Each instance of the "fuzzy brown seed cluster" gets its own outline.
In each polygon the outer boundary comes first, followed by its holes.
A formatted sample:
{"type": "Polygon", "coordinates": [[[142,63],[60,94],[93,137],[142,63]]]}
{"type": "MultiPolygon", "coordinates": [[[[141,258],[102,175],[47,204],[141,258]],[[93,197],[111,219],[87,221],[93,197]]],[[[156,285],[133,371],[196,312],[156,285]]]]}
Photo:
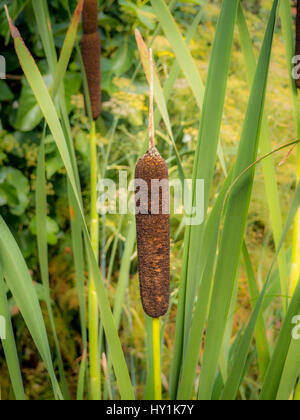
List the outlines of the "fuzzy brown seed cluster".
{"type": "Polygon", "coordinates": [[[84,5],[82,17],[83,17],[83,32],[86,34],[90,34],[94,33],[98,31],[98,1],[96,0],[85,0],[84,5]]]}
{"type": "Polygon", "coordinates": [[[81,51],[87,79],[93,118],[95,120],[99,117],[101,110],[101,76],[100,69],[101,63],[100,59],[101,51],[101,44],[98,29],[98,9],[97,0],[85,0],[83,11],[83,35],[81,41],[81,51]]]}
{"type": "MultiPolygon", "coordinates": [[[[300,55],[300,0],[298,0],[297,3],[297,8],[296,27],[296,41],[295,56],[300,55]]],[[[300,89],[300,79],[297,79],[295,80],[297,88],[300,89]]]]}
{"type": "MultiPolygon", "coordinates": [[[[164,214],[165,210],[169,207],[169,193],[167,199],[167,203],[163,201],[162,191],[159,195],[151,196],[151,180],[157,180],[159,181],[168,179],[168,171],[167,164],[158,152],[156,148],[152,148],[139,160],[136,167],[135,178],[145,180],[148,186],[148,214],[136,214],[138,256],[138,264],[139,272],[141,297],[144,310],[146,314],[153,318],[158,318],[162,316],[167,312],[169,304],[170,288],[170,219],[169,212],[164,214]],[[158,214],[153,214],[151,205],[159,209],[158,214]]],[[[137,210],[142,208],[136,195],[137,205],[137,210]]],[[[136,194],[139,191],[136,185],[136,194]]]]}

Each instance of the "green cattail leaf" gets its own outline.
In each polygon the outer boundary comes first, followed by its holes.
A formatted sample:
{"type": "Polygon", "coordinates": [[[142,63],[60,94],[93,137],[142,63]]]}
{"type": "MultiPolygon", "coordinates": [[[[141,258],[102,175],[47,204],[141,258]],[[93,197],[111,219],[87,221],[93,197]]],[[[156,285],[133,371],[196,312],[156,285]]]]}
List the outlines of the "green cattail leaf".
{"type": "MultiPolygon", "coordinates": [[[[217,370],[219,356],[228,314],[233,287],[241,253],[254,176],[254,169],[249,173],[243,175],[231,190],[223,228],[216,269],[215,278],[207,329],[207,333],[198,393],[198,398],[202,400],[210,399],[212,394],[214,381],[217,370]]],[[[252,87],[234,171],[234,178],[236,178],[256,160],[263,112],[270,59],[277,10],[278,0],[274,0],[254,80],[252,87]]]]}
{"type": "MultiPolygon", "coordinates": [[[[202,110],[204,98],[204,86],[200,74],[188,48],[187,44],[181,35],[177,25],[170,11],[171,6],[168,8],[163,0],[156,0],[152,2],[153,9],[156,11],[156,15],[173,50],[180,68],[183,72],[189,83],[197,103],[200,110],[202,110]]],[[[170,73],[170,78],[166,85],[166,93],[168,98],[168,90],[172,85],[172,80],[175,80],[177,69],[177,63],[170,73]]],[[[218,156],[224,173],[226,173],[225,161],[221,144],[219,142],[218,147],[218,156]]],[[[200,22],[202,12],[206,3],[204,2],[202,9],[196,17],[187,35],[187,42],[193,31],[193,26],[200,22]]]]}
{"type": "Polygon", "coordinates": [[[128,287],[129,275],[130,273],[131,259],[136,241],[136,226],[135,221],[133,216],[128,226],[128,230],[126,236],[126,241],[122,257],[121,263],[120,270],[114,303],[113,313],[117,327],[119,327],[122,310],[126,288],[128,287]]]}
{"type": "Polygon", "coordinates": [[[294,352],[299,349],[299,343],[292,338],[292,331],[295,326],[292,321],[294,317],[299,315],[300,307],[300,281],[298,284],[289,307],[288,312],[280,332],[264,383],[260,397],[260,400],[266,400],[268,401],[278,399],[289,399],[288,391],[292,391],[299,373],[299,354],[294,352]]]}
{"type": "MultiPolygon", "coordinates": [[[[206,214],[215,164],[226,89],[235,20],[238,2],[234,0],[223,0],[210,61],[203,106],[197,148],[195,158],[193,179],[204,179],[205,185],[205,197],[204,214],[206,214]]],[[[206,263],[199,260],[199,256],[203,237],[203,225],[199,226],[186,226],[184,252],[180,285],[178,310],[177,314],[174,355],[171,377],[171,398],[175,398],[180,374],[180,368],[185,348],[187,344],[195,296],[200,278],[199,274],[203,269],[202,264],[206,263]]]]}
{"type": "Polygon", "coordinates": [[[57,65],[55,72],[55,76],[53,84],[50,89],[51,94],[54,99],[64,78],[69,62],[73,49],[76,38],[77,33],[83,6],[84,0],[79,0],[72,19],[69,26],[63,45],[57,65]]]}
{"type": "Polygon", "coordinates": [[[191,329],[181,372],[181,378],[178,390],[177,398],[180,400],[186,400],[191,398],[195,382],[196,372],[205,323],[208,311],[208,306],[209,298],[212,286],[213,272],[216,256],[218,237],[222,207],[226,194],[232,181],[233,170],[231,170],[224,183],[210,214],[205,227],[204,238],[205,247],[202,247],[200,257],[203,262],[203,267],[197,301],[195,308],[195,314],[191,324],[191,329]]]}
{"type": "Polygon", "coordinates": [[[151,3],[154,11],[161,24],[164,31],[170,43],[172,48],[176,55],[177,60],[185,75],[193,92],[199,108],[202,109],[202,106],[204,98],[204,86],[197,67],[185,42],[182,37],[169,9],[163,0],[152,0],[151,3]]]}
{"type": "MultiPolygon", "coordinates": [[[[232,367],[231,372],[224,388],[222,399],[229,400],[235,399],[239,386],[246,371],[245,367],[247,362],[247,357],[256,325],[259,326],[259,320],[261,312],[263,308],[264,299],[270,283],[272,279],[272,273],[279,253],[289,231],[296,213],[300,204],[300,184],[297,188],[293,201],[289,210],[288,216],[285,224],[280,242],[269,271],[264,287],[253,312],[246,330],[239,345],[232,367]]],[[[266,387],[270,386],[273,387],[273,382],[270,384],[267,383],[268,374],[271,378],[274,373],[273,369],[278,360],[273,361],[274,353],[266,375],[264,383],[266,387]],[[272,367],[270,365],[274,363],[272,367]]],[[[267,158],[271,154],[269,154],[256,161],[255,165],[263,159],[267,158]]],[[[272,152],[273,153],[281,149],[281,147],[272,152]]],[[[285,319],[285,326],[289,326],[287,321],[287,324],[285,319]]],[[[286,319],[290,317],[289,312],[286,319]]],[[[284,333],[282,329],[280,333],[284,333]]]]}
{"type": "Polygon", "coordinates": [[[299,352],[299,340],[297,343],[292,337],[292,331],[295,326],[292,321],[294,317],[299,315],[300,309],[300,281],[298,285],[291,302],[277,341],[276,345],[262,389],[260,399],[269,401],[272,400],[289,398],[288,391],[292,391],[299,373],[299,353],[294,353],[298,349],[299,352]]]}
{"type": "MultiPolygon", "coordinates": [[[[192,322],[190,336],[182,368],[182,373],[177,398],[180,400],[190,399],[195,381],[196,370],[202,341],[202,337],[205,324],[213,273],[217,250],[218,235],[222,211],[227,195],[238,179],[234,180],[232,179],[234,167],[232,168],[221,189],[211,212],[205,227],[204,238],[204,243],[207,245],[201,249],[201,260],[205,262],[205,266],[202,272],[200,286],[198,293],[197,303],[195,309],[195,315],[192,322]]],[[[300,140],[293,140],[273,150],[269,153],[261,157],[244,172],[249,171],[252,167],[265,160],[275,153],[281,150],[292,147],[300,142],[300,140]]],[[[270,286],[275,282],[272,275],[269,281],[270,286]]],[[[254,287],[252,284],[252,291],[251,295],[259,295],[253,291],[254,287]]],[[[261,342],[264,343],[264,338],[262,335],[261,342]]],[[[263,330],[260,330],[259,335],[263,334],[263,330]]],[[[268,285],[267,291],[271,293],[268,285]]],[[[267,352],[267,345],[264,351],[267,352]]]]}
{"type": "Polygon", "coordinates": [[[50,321],[53,336],[56,348],[59,371],[61,383],[61,388],[63,393],[64,399],[68,400],[70,398],[61,355],[59,343],[56,331],[50,292],[48,261],[48,253],[47,232],[45,228],[47,221],[47,205],[46,182],[45,170],[44,143],[45,130],[44,128],[43,138],[41,142],[38,159],[36,185],[36,213],[37,235],[38,255],[42,282],[44,287],[46,303],[50,321]]]}
{"type": "MultiPolygon", "coordinates": [[[[282,233],[282,221],[280,200],[279,195],[276,178],[275,163],[272,157],[271,158],[264,160],[262,164],[263,168],[264,178],[272,228],[273,231],[275,244],[278,246],[282,233]]],[[[252,44],[246,21],[240,3],[238,10],[237,20],[241,43],[242,49],[244,56],[246,66],[248,81],[250,86],[252,85],[255,73],[256,66],[256,62],[252,44]]],[[[288,293],[286,260],[285,253],[285,247],[283,246],[278,258],[281,288],[281,294],[286,298],[283,298],[283,303],[284,313],[287,309],[287,299],[286,297],[288,293]]],[[[268,125],[267,118],[264,112],[262,123],[260,145],[260,152],[264,155],[271,151],[271,142],[268,125]]]]}
{"type": "Polygon", "coordinates": [[[2,340],[2,344],[8,368],[10,375],[11,381],[15,396],[16,400],[25,400],[25,396],[20,367],[17,351],[13,330],[6,292],[6,286],[3,277],[2,267],[0,262],[0,316],[4,317],[5,323],[5,331],[6,337],[2,340]]]}
{"type": "Polygon", "coordinates": [[[50,73],[54,76],[57,63],[57,59],[54,41],[52,29],[51,24],[50,16],[46,0],[32,0],[32,4],[36,19],[46,56],[48,64],[50,68],[50,73]]]}
{"type": "MultiPolygon", "coordinates": [[[[174,85],[180,74],[181,69],[177,59],[176,59],[169,72],[168,77],[163,87],[164,93],[165,101],[167,104],[169,100],[173,91],[174,85]]],[[[186,43],[188,47],[195,34],[199,24],[201,20],[205,14],[205,8],[203,4],[203,7],[195,17],[192,24],[189,28],[186,37],[186,43]]],[[[155,125],[158,126],[160,121],[161,117],[159,109],[157,109],[155,113],[155,125]]],[[[206,4],[208,0],[204,3],[206,4]]]]}
{"type": "Polygon", "coordinates": [[[49,373],[56,397],[57,399],[60,394],[60,391],[56,379],[52,362],[50,350],[45,326],[41,310],[36,292],[26,264],[19,248],[2,217],[0,215],[0,260],[2,267],[4,276],[8,286],[14,297],[16,303],[25,321],[31,335],[49,373]]]}
{"type": "MultiPolygon", "coordinates": [[[[265,322],[262,313],[258,318],[255,333],[256,345],[257,349],[258,361],[259,368],[262,381],[263,381],[267,370],[268,365],[270,361],[270,355],[269,346],[267,338],[265,322]]],[[[248,283],[250,293],[252,308],[254,311],[256,302],[259,297],[259,290],[256,282],[254,270],[252,266],[251,260],[245,243],[244,241],[243,248],[243,255],[245,264],[245,268],[247,273],[248,283]]]]}
{"type": "MultiPolygon", "coordinates": [[[[276,399],[282,401],[288,401],[293,392],[296,383],[299,376],[300,370],[299,356],[300,352],[300,340],[292,339],[290,345],[289,349],[282,374],[278,391],[276,399]]],[[[299,311],[294,315],[299,316],[299,311]]],[[[294,323],[292,327],[295,327],[294,323]]]]}

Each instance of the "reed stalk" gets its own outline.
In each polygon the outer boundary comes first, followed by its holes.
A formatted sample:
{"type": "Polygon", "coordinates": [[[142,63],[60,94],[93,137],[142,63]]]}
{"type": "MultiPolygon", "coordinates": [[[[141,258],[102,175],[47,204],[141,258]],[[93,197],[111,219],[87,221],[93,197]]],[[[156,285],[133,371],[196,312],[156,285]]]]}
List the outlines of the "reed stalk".
{"type": "MultiPolygon", "coordinates": [[[[161,371],[160,330],[160,317],[166,314],[169,305],[170,261],[170,215],[165,213],[163,199],[159,193],[157,197],[152,194],[153,181],[160,181],[168,179],[168,168],[166,163],[159,153],[155,146],[154,125],[154,71],[152,49],[146,51],[149,67],[149,84],[150,88],[149,115],[149,148],[145,155],[140,158],[136,166],[135,175],[136,183],[139,179],[145,181],[148,187],[148,199],[142,206],[147,205],[147,208],[137,209],[136,214],[137,244],[141,299],[145,313],[152,318],[152,333],[153,367],[154,386],[153,393],[156,400],[160,400],[162,395],[161,388],[161,371]],[[159,212],[157,214],[153,209],[153,203],[159,212]]],[[[136,206],[139,200],[137,193],[139,188],[139,184],[136,184],[136,206]]]]}
{"type": "MultiPolygon", "coordinates": [[[[89,309],[89,317],[88,321],[89,335],[90,371],[90,386],[91,396],[93,400],[101,400],[101,381],[100,358],[100,350],[98,344],[99,316],[97,295],[95,285],[95,280],[91,272],[90,274],[88,295],[89,309]]],[[[99,262],[99,220],[97,210],[97,159],[96,132],[96,125],[94,120],[92,123],[90,143],[91,169],[90,175],[91,179],[91,192],[90,201],[91,205],[90,214],[91,219],[90,224],[90,232],[93,251],[97,262],[99,262]]]]}
{"type": "MultiPolygon", "coordinates": [[[[162,400],[161,374],[161,360],[160,337],[160,318],[152,318],[152,328],[153,350],[153,359],[154,381],[154,396],[155,400],[162,400]]],[[[150,49],[150,91],[149,114],[149,148],[155,148],[154,119],[154,92],[153,69],[153,56],[152,49],[150,49]]]]}
{"type": "Polygon", "coordinates": [[[154,381],[154,399],[157,400],[161,400],[162,398],[161,374],[161,359],[160,336],[160,319],[158,318],[152,318],[153,353],[153,359],[154,381]]]}

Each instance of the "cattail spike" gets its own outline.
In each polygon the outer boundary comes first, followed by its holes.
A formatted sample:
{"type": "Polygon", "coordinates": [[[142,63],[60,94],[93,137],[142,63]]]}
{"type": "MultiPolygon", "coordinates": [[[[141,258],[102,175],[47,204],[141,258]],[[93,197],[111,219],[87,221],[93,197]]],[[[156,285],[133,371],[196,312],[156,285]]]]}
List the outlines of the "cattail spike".
{"type": "Polygon", "coordinates": [[[98,29],[98,1],[96,0],[85,0],[83,10],[83,32],[86,34],[90,34],[96,32],[98,29]]]}
{"type": "Polygon", "coordinates": [[[101,85],[100,62],[101,46],[100,42],[100,38],[98,32],[91,34],[83,34],[81,41],[81,51],[87,79],[93,119],[96,120],[99,116],[101,112],[101,85]]]}
{"type": "Polygon", "coordinates": [[[98,32],[98,5],[97,0],[85,0],[83,10],[83,29],[84,33],[81,40],[81,51],[87,79],[93,120],[96,120],[99,116],[101,112],[101,74],[100,70],[101,64],[101,45],[100,36],[98,32]]]}
{"type": "MultiPolygon", "coordinates": [[[[166,314],[169,305],[170,289],[170,229],[169,196],[168,166],[155,147],[154,132],[154,75],[153,54],[151,48],[149,54],[147,49],[142,47],[143,42],[139,32],[136,32],[137,42],[139,46],[140,52],[144,52],[149,58],[149,65],[150,69],[148,78],[150,90],[149,111],[149,150],[144,156],[140,158],[137,164],[135,173],[136,187],[136,218],[138,262],[141,298],[143,307],[146,314],[153,318],[158,318],[166,314]],[[138,188],[143,188],[138,184],[142,179],[144,186],[148,190],[140,192],[138,188]],[[144,197],[143,203],[138,195],[139,191],[144,197]],[[152,189],[154,184],[156,184],[156,190],[152,189]],[[138,201],[140,206],[143,208],[138,208],[138,201]]],[[[145,73],[148,74],[148,66],[144,65],[145,73]]]]}
{"type": "MultiPolygon", "coordinates": [[[[136,214],[137,243],[138,253],[138,262],[140,285],[141,298],[143,307],[147,315],[153,318],[158,318],[166,314],[169,305],[170,287],[170,230],[169,197],[168,170],[166,162],[160,155],[156,148],[151,148],[137,163],[135,174],[135,179],[145,181],[148,188],[148,208],[136,214]],[[165,181],[166,190],[161,191],[157,194],[152,192],[152,181],[160,182],[165,181]],[[154,213],[153,208],[160,209],[154,213]]],[[[138,193],[138,187],[136,184],[136,193],[138,193]]]]}

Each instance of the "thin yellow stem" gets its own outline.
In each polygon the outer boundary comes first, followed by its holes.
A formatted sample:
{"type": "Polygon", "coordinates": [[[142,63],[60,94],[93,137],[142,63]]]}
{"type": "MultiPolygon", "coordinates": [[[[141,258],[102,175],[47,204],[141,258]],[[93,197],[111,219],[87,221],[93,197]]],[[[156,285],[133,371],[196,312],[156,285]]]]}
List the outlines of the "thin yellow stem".
{"type": "MultiPolygon", "coordinates": [[[[101,381],[100,358],[100,353],[98,343],[99,319],[99,315],[98,304],[95,286],[95,282],[93,277],[90,273],[88,298],[89,304],[89,320],[88,324],[89,330],[89,343],[90,365],[90,384],[91,398],[94,400],[101,400],[101,381]]],[[[91,207],[90,212],[91,216],[90,229],[92,246],[95,256],[98,262],[99,248],[99,222],[97,210],[97,153],[95,120],[92,124],[90,143],[91,169],[91,207]]]]}
{"type": "Polygon", "coordinates": [[[160,319],[158,318],[154,318],[152,319],[153,339],[153,356],[154,378],[154,399],[157,400],[161,400],[162,398],[161,374],[161,360],[160,337],[160,319]]]}

